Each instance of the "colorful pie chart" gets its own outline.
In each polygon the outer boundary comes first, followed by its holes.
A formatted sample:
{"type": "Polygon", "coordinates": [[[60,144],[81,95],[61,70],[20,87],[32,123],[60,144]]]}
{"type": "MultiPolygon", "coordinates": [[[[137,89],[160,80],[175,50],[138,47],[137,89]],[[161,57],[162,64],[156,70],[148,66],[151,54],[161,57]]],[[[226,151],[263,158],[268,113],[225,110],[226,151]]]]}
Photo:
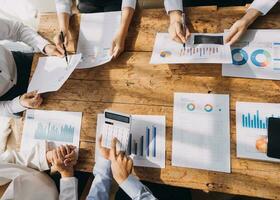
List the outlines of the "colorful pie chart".
{"type": "Polygon", "coordinates": [[[204,110],[207,112],[209,112],[213,111],[213,106],[211,104],[207,104],[204,106],[204,110]]]}
{"type": "Polygon", "coordinates": [[[258,67],[268,67],[271,62],[272,57],[270,53],[266,50],[262,49],[257,49],[259,50],[255,50],[251,55],[251,60],[254,65],[258,67]]]}
{"type": "Polygon", "coordinates": [[[246,51],[242,49],[236,48],[238,49],[233,49],[232,52],[233,65],[243,65],[247,63],[248,59],[248,55],[246,51]]]}
{"type": "Polygon", "coordinates": [[[165,58],[169,57],[173,54],[169,51],[161,51],[160,53],[160,57],[165,58]]]}
{"type": "Polygon", "coordinates": [[[187,110],[190,111],[194,111],[195,109],[195,104],[191,103],[187,104],[187,110]]]}

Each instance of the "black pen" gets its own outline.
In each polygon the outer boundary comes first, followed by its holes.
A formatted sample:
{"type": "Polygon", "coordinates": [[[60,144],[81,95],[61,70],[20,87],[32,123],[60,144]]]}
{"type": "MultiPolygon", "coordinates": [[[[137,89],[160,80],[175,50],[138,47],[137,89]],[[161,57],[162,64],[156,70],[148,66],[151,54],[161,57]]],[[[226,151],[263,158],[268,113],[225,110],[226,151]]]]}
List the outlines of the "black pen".
{"type": "Polygon", "coordinates": [[[60,37],[60,39],[62,43],[64,51],[65,58],[68,65],[68,59],[67,52],[66,48],[64,44],[65,40],[64,34],[61,30],[60,37]]]}
{"type": "MultiPolygon", "coordinates": [[[[186,31],[186,26],[185,13],[182,13],[182,23],[184,31],[186,31]]],[[[185,51],[186,44],[184,41],[183,46],[183,47],[185,51]]]]}

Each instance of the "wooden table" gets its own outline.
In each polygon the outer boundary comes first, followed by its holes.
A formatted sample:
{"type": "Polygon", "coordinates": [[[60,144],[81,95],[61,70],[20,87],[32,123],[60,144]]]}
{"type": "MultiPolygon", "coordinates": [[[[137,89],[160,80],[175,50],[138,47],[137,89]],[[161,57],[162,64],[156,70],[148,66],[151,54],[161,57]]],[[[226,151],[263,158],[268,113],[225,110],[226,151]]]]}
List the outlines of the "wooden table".
{"type": "MultiPolygon", "coordinates": [[[[280,199],[280,164],[256,161],[236,158],[236,134],[235,105],[236,101],[246,101],[280,103],[280,81],[237,78],[227,78],[221,76],[221,65],[208,64],[156,65],[149,64],[156,32],[167,32],[169,22],[164,9],[137,11],[131,26],[126,44],[126,52],[118,59],[100,67],[82,70],[76,70],[65,84],[62,89],[57,92],[49,94],[42,109],[83,112],[79,161],[77,166],[77,170],[92,171],[94,162],[95,137],[97,113],[102,113],[105,108],[132,114],[165,115],[167,120],[166,155],[166,169],[156,169],[136,167],[134,171],[137,176],[143,180],[159,183],[198,189],[206,191],[214,191],[275,199],[280,199]],[[195,169],[171,167],[171,159],[173,96],[175,92],[190,92],[224,94],[230,94],[231,130],[231,158],[232,174],[227,174],[195,169]]],[[[187,8],[188,22],[192,30],[196,32],[222,32],[245,13],[245,8],[241,7],[221,8],[211,7],[187,8]]],[[[57,30],[57,20],[55,14],[45,14],[40,17],[39,33],[51,41],[57,30]]],[[[257,28],[280,28],[280,13],[278,7],[268,15],[259,19],[252,27],[257,28]]],[[[79,16],[72,17],[73,35],[69,50],[74,51],[77,41],[79,26],[79,16]]],[[[36,55],[33,64],[34,70],[40,55],[36,55]]]]}

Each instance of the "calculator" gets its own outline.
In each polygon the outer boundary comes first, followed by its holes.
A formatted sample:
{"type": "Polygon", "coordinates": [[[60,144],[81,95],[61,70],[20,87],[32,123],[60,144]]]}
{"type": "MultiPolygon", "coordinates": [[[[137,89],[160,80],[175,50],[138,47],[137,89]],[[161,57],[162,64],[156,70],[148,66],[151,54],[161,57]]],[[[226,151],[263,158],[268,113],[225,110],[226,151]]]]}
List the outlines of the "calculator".
{"type": "Polygon", "coordinates": [[[131,126],[131,115],[124,114],[108,110],[104,110],[104,121],[101,132],[102,132],[102,146],[110,149],[112,140],[115,137],[118,141],[116,146],[118,152],[119,151],[125,152],[127,149],[129,138],[131,126]]]}

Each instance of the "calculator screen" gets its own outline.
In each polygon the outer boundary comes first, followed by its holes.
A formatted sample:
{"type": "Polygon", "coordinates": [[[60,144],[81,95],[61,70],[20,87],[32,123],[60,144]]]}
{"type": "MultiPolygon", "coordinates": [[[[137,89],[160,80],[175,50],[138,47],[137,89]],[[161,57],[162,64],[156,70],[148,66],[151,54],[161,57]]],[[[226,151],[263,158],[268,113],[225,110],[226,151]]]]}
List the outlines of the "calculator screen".
{"type": "Polygon", "coordinates": [[[126,123],[130,123],[130,118],[125,116],[120,115],[113,113],[105,112],[105,118],[106,118],[122,122],[126,123]]]}

